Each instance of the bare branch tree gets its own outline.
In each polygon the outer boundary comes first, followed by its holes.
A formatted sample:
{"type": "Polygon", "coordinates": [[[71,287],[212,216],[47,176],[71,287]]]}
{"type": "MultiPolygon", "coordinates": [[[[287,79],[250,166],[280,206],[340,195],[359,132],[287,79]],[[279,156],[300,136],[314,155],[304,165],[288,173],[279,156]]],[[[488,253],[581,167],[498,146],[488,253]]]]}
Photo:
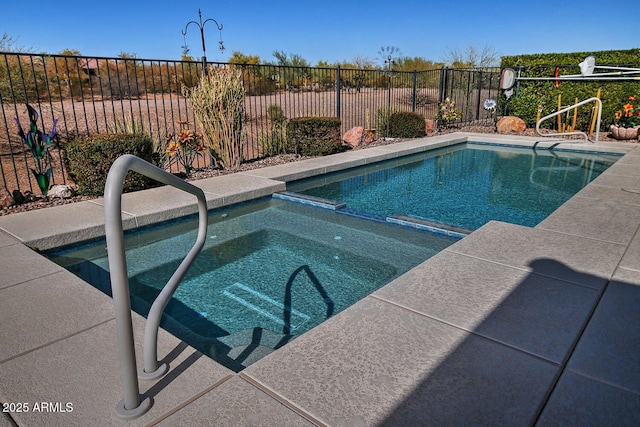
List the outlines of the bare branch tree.
{"type": "Polygon", "coordinates": [[[8,35],[7,33],[3,33],[2,37],[0,37],[0,51],[6,52],[23,53],[33,53],[33,48],[26,48],[22,46],[18,46],[17,43],[18,39],[8,35]]]}
{"type": "Polygon", "coordinates": [[[476,67],[483,68],[498,66],[501,55],[490,46],[486,44],[484,47],[480,48],[474,45],[469,45],[463,52],[457,48],[450,49],[443,59],[446,64],[455,68],[472,68],[476,67]]]}

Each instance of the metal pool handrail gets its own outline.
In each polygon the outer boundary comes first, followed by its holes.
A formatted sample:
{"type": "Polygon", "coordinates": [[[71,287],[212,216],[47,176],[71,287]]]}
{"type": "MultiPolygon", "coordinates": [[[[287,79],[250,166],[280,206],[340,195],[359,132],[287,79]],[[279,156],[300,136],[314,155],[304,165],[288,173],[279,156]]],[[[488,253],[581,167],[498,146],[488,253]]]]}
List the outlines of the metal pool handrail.
{"type": "Polygon", "coordinates": [[[204,192],[199,188],[133,155],[127,154],[118,158],[110,168],[106,181],[104,195],[105,230],[113,299],[115,308],[117,334],[124,392],[124,398],[116,406],[116,416],[125,419],[135,419],[147,412],[152,405],[150,396],[141,401],[139,390],[138,376],[144,379],[155,379],[164,375],[168,370],[168,364],[157,365],[157,338],[160,321],[164,310],[175,290],[204,245],[207,231],[207,206],[204,192]],[[145,329],[143,347],[144,367],[137,373],[131,310],[129,284],[128,279],[121,212],[121,199],[124,180],[128,171],[134,171],[165,184],[195,195],[198,199],[199,227],[196,242],[153,303],[149,313],[145,329]]]}
{"type": "Polygon", "coordinates": [[[590,141],[593,142],[598,143],[599,137],[602,108],[602,103],[600,99],[595,96],[560,110],[543,117],[536,123],[536,131],[540,136],[551,137],[570,135],[584,135],[585,141],[589,141],[588,136],[585,132],[580,131],[570,132],[566,132],[551,134],[542,134],[540,131],[540,125],[543,121],[567,112],[577,107],[590,102],[596,102],[597,106],[597,122],[595,128],[595,141],[590,141]]]}

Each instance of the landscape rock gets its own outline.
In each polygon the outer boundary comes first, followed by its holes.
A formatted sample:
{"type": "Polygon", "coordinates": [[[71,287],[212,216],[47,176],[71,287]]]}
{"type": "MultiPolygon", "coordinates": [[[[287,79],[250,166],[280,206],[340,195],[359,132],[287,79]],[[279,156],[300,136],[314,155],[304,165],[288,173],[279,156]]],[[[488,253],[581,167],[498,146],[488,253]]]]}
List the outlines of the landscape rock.
{"type": "Polygon", "coordinates": [[[425,130],[427,134],[429,134],[435,131],[435,121],[430,119],[425,119],[425,130]]]}
{"type": "MultiPolygon", "coordinates": [[[[29,203],[39,201],[43,198],[42,197],[33,193],[32,192],[27,190],[22,195],[20,204],[21,203],[29,203]]],[[[14,199],[18,200],[17,199],[14,194],[14,199]]]]}
{"type": "Polygon", "coordinates": [[[521,118],[513,116],[507,116],[501,118],[496,124],[497,131],[500,133],[507,133],[514,132],[518,133],[526,131],[526,123],[521,118]]]}
{"type": "Polygon", "coordinates": [[[60,184],[56,184],[51,187],[47,193],[48,197],[64,199],[72,198],[75,194],[74,188],[68,185],[60,184]]]}
{"type": "Polygon", "coordinates": [[[360,126],[356,126],[346,132],[343,136],[343,141],[350,146],[354,148],[359,146],[362,144],[368,144],[372,142],[372,139],[369,134],[365,132],[364,127],[360,126]]]}
{"type": "Polygon", "coordinates": [[[371,131],[365,131],[361,143],[367,145],[373,142],[374,140],[374,136],[373,138],[374,133],[371,131]]]}
{"type": "Polygon", "coordinates": [[[0,209],[5,208],[11,206],[15,203],[14,199],[11,193],[4,186],[0,186],[0,209]]]}
{"type": "Polygon", "coordinates": [[[14,200],[14,204],[17,205],[19,205],[25,202],[25,198],[23,194],[18,190],[13,190],[12,195],[14,200]]]}

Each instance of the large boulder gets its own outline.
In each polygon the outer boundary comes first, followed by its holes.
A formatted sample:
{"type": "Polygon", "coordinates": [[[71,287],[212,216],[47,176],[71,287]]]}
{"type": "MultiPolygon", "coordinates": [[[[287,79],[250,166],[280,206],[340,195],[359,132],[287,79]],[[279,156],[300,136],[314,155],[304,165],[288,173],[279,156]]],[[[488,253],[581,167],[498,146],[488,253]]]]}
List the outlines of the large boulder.
{"type": "Polygon", "coordinates": [[[350,146],[354,148],[362,144],[368,144],[372,142],[372,139],[369,134],[365,132],[364,127],[360,126],[356,126],[346,132],[343,136],[343,141],[350,146]]]}
{"type": "Polygon", "coordinates": [[[500,118],[496,125],[497,131],[500,133],[510,133],[514,132],[518,133],[523,132],[526,128],[526,123],[521,118],[513,116],[508,116],[500,118]]]}
{"type": "Polygon", "coordinates": [[[0,186],[0,209],[3,209],[10,206],[14,205],[15,203],[14,199],[12,195],[4,186],[0,186]]]}

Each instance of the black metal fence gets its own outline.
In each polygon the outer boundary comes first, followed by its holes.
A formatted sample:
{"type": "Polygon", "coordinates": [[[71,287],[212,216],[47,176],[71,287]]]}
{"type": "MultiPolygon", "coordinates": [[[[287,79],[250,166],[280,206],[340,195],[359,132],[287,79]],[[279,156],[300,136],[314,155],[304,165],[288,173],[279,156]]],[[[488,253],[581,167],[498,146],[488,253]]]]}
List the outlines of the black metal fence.
{"type": "MultiPolygon", "coordinates": [[[[65,143],[79,135],[136,129],[144,131],[157,141],[184,128],[197,129],[195,117],[187,100],[182,94],[182,88],[194,86],[203,72],[201,62],[7,53],[0,53],[0,159],[1,185],[10,190],[33,191],[33,183],[29,176],[32,160],[20,141],[14,117],[20,118],[21,123],[28,123],[26,104],[32,105],[39,113],[39,127],[48,133],[56,118],[58,134],[52,152],[54,170],[53,183],[67,183],[62,151],[65,143]]],[[[244,126],[244,160],[257,159],[273,153],[266,147],[274,122],[270,114],[280,109],[286,119],[311,116],[340,117],[343,133],[355,126],[376,129],[378,136],[384,136],[386,121],[390,113],[398,111],[414,111],[431,120],[436,117],[439,102],[449,97],[462,114],[461,122],[479,121],[488,125],[493,124],[490,114],[481,107],[486,98],[498,98],[499,70],[463,70],[446,68],[426,71],[398,72],[387,70],[364,70],[333,68],[288,67],[269,65],[239,65],[212,63],[217,67],[236,67],[241,70],[246,92],[244,126]]],[[[211,166],[210,159],[202,159],[197,167],[211,166]]]]}

